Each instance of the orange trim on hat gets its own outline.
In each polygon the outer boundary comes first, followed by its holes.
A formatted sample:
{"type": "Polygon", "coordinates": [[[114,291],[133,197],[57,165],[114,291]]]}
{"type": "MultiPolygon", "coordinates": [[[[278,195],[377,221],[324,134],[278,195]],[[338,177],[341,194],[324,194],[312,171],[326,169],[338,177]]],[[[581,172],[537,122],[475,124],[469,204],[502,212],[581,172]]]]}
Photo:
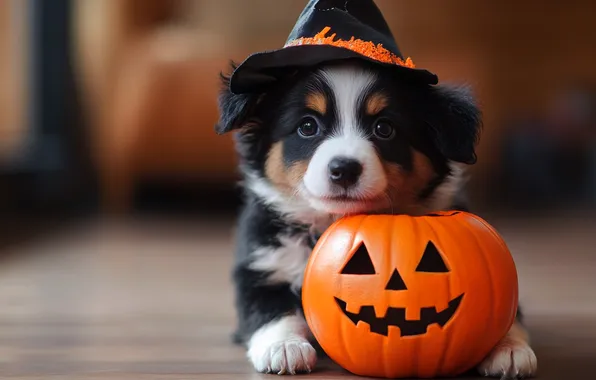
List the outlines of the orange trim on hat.
{"type": "Polygon", "coordinates": [[[408,57],[405,61],[383,47],[382,44],[375,44],[369,41],[360,40],[353,37],[348,41],[340,39],[335,40],[336,35],[335,33],[329,36],[325,35],[332,29],[328,26],[313,37],[302,37],[291,41],[285,45],[285,47],[307,45],[326,45],[339,47],[348,49],[367,57],[385,63],[394,64],[410,68],[416,68],[411,58],[408,57]]]}

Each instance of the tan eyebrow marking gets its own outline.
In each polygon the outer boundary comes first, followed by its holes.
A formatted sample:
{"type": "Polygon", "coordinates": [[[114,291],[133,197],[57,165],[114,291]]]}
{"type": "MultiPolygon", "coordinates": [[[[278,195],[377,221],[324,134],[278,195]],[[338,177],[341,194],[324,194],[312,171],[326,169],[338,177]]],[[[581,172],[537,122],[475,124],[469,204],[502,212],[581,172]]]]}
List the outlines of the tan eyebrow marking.
{"type": "Polygon", "coordinates": [[[388,106],[388,99],[386,95],[382,93],[378,92],[368,97],[366,101],[366,105],[365,110],[368,115],[376,115],[388,106]]]}
{"type": "Polygon", "coordinates": [[[327,112],[327,100],[324,94],[320,92],[312,92],[307,95],[306,100],[306,107],[311,109],[323,115],[327,112]]]}

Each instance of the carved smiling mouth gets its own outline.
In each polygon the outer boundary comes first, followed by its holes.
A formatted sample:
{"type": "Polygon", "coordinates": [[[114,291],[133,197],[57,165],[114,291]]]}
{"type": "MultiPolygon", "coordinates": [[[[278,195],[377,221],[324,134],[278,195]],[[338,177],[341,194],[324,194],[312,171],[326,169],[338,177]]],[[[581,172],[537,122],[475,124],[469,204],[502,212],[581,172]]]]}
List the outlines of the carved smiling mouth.
{"type": "Polygon", "coordinates": [[[406,308],[399,308],[389,307],[384,317],[380,318],[376,316],[374,307],[369,305],[361,307],[359,313],[352,313],[347,310],[347,303],[339,298],[334,297],[338,305],[344,314],[356,325],[360,321],[367,323],[370,327],[370,331],[384,336],[388,336],[388,326],[397,326],[400,330],[400,336],[412,336],[425,334],[429,325],[436,324],[442,327],[450,320],[457,310],[464,295],[464,293],[450,301],[447,308],[439,312],[433,307],[425,307],[421,308],[420,319],[412,321],[405,319],[406,308]]]}

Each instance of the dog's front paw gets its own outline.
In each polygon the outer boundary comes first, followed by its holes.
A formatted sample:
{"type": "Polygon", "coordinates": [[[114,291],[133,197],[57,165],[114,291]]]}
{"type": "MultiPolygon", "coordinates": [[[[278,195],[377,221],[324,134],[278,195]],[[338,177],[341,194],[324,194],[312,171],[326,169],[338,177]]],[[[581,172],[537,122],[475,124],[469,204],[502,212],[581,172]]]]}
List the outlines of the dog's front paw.
{"type": "Polygon", "coordinates": [[[478,367],[478,371],[483,375],[493,377],[498,377],[504,379],[515,379],[533,377],[537,370],[537,359],[535,354],[527,342],[523,341],[515,341],[506,339],[497,345],[478,367]]]}
{"type": "Polygon", "coordinates": [[[276,373],[280,375],[289,374],[293,375],[297,373],[311,372],[316,362],[317,358],[316,352],[312,345],[305,339],[298,337],[285,340],[252,346],[248,353],[248,357],[257,371],[265,373],[276,373]]]}

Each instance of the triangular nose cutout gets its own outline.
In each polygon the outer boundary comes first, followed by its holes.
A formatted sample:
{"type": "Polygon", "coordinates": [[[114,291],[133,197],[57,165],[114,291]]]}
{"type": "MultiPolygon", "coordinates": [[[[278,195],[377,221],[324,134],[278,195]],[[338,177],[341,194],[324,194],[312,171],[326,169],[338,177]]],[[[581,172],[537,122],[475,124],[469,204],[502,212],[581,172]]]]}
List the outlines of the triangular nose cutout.
{"type": "Polygon", "coordinates": [[[397,291],[402,290],[407,290],[407,287],[396,268],[394,271],[389,281],[386,286],[385,290],[393,290],[397,291]]]}

